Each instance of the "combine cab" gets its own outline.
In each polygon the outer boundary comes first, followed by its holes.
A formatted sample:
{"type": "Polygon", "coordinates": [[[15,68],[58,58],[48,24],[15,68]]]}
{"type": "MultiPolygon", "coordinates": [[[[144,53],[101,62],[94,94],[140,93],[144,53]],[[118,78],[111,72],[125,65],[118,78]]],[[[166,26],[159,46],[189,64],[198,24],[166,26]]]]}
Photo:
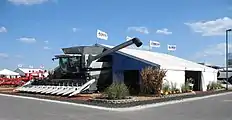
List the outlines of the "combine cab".
{"type": "Polygon", "coordinates": [[[112,53],[128,46],[134,44],[139,47],[143,44],[138,38],[134,38],[110,49],[106,49],[97,45],[93,46],[81,46],[66,48],[62,49],[64,53],[63,55],[56,55],[52,60],[59,60],[59,66],[54,69],[54,71],[49,73],[48,77],[42,80],[34,80],[30,81],[21,87],[15,89],[20,92],[24,92],[37,93],[55,95],[68,96],[72,96],[84,92],[90,92],[90,93],[104,90],[107,87],[112,83],[112,58],[111,53],[112,53]]]}

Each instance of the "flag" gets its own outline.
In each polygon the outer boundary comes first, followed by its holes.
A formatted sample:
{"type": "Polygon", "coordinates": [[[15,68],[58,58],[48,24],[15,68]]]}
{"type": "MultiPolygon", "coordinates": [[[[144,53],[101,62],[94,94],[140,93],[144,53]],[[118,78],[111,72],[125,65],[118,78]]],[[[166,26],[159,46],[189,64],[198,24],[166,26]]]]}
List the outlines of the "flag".
{"type": "Polygon", "coordinates": [[[151,41],[150,39],[150,47],[160,47],[160,43],[157,41],[151,41]]]}
{"type": "Polygon", "coordinates": [[[108,40],[108,36],[106,32],[100,31],[102,30],[97,29],[97,38],[105,40],[108,40]]]}
{"type": "Polygon", "coordinates": [[[22,64],[18,64],[18,67],[22,67],[22,64]]]}
{"type": "Polygon", "coordinates": [[[42,69],[45,67],[42,65],[39,67],[42,69]]]}
{"type": "Polygon", "coordinates": [[[176,49],[176,45],[168,45],[168,50],[171,51],[175,51],[176,49]]]}
{"type": "Polygon", "coordinates": [[[32,64],[31,66],[30,64],[29,68],[33,68],[32,64]]]}

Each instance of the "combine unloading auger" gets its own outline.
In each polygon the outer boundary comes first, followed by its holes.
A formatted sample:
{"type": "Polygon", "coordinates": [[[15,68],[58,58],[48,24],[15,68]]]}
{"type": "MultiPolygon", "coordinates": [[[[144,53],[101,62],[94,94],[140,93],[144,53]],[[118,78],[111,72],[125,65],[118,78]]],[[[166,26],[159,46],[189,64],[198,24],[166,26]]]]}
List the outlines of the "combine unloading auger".
{"type": "Polygon", "coordinates": [[[54,69],[54,72],[50,73],[46,79],[42,80],[32,80],[28,82],[22,86],[16,89],[17,91],[22,92],[36,93],[52,95],[69,96],[73,96],[80,93],[85,92],[93,92],[98,91],[105,88],[106,86],[111,84],[112,78],[112,62],[103,61],[102,63],[101,59],[107,59],[113,53],[121,49],[134,44],[139,47],[143,44],[138,38],[134,38],[130,40],[120,44],[110,49],[99,46],[81,46],[66,48],[62,49],[64,53],[63,55],[56,55],[53,60],[58,59],[59,61],[59,66],[54,69]]]}

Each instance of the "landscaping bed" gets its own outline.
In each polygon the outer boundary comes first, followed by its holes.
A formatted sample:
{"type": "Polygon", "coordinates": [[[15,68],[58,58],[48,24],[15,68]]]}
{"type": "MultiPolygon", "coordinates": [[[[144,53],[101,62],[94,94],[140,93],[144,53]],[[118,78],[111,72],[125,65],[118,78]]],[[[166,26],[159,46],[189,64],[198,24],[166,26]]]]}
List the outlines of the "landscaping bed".
{"type": "MultiPolygon", "coordinates": [[[[142,79],[140,89],[137,96],[133,96],[130,88],[122,82],[115,82],[113,83],[103,91],[99,94],[80,94],[75,96],[69,97],[64,97],[52,95],[45,95],[41,94],[16,92],[9,88],[0,89],[0,93],[7,94],[32,97],[38,98],[55,100],[76,103],[92,105],[107,107],[116,108],[130,107],[134,106],[150,104],[184,99],[189,98],[198,97],[215,94],[227,92],[231,92],[232,90],[227,90],[223,89],[220,83],[216,82],[210,82],[207,86],[207,91],[193,91],[193,79],[189,78],[187,80],[185,83],[178,87],[177,88],[177,84],[166,80],[163,82],[166,71],[152,68],[153,67],[149,67],[142,70],[141,75],[142,79]]],[[[119,79],[115,81],[120,81],[119,79]]]]}
{"type": "Polygon", "coordinates": [[[113,100],[99,99],[95,99],[94,95],[95,96],[100,96],[97,94],[81,94],[77,96],[70,98],[66,97],[54,96],[45,95],[37,94],[24,93],[10,92],[6,92],[0,91],[0,93],[5,94],[17,95],[22,96],[32,97],[46,99],[62,101],[70,102],[75,103],[93,105],[107,107],[115,108],[119,108],[136,106],[141,105],[152,104],[156,103],[165,102],[169,101],[186,99],[187,98],[198,97],[215,94],[223,93],[228,92],[232,92],[232,90],[217,90],[215,91],[195,92],[179,94],[167,95],[161,97],[143,96],[132,96],[131,99],[119,100],[113,100]]]}

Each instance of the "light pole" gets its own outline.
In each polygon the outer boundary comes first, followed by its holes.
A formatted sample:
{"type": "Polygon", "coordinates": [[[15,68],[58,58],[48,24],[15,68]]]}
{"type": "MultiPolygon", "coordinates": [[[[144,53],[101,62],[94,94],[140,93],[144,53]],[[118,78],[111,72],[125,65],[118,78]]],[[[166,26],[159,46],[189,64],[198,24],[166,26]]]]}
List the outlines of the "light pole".
{"type": "Polygon", "coordinates": [[[227,83],[226,86],[226,90],[228,90],[228,35],[231,30],[232,32],[232,29],[227,29],[226,32],[226,79],[227,83]]]}

